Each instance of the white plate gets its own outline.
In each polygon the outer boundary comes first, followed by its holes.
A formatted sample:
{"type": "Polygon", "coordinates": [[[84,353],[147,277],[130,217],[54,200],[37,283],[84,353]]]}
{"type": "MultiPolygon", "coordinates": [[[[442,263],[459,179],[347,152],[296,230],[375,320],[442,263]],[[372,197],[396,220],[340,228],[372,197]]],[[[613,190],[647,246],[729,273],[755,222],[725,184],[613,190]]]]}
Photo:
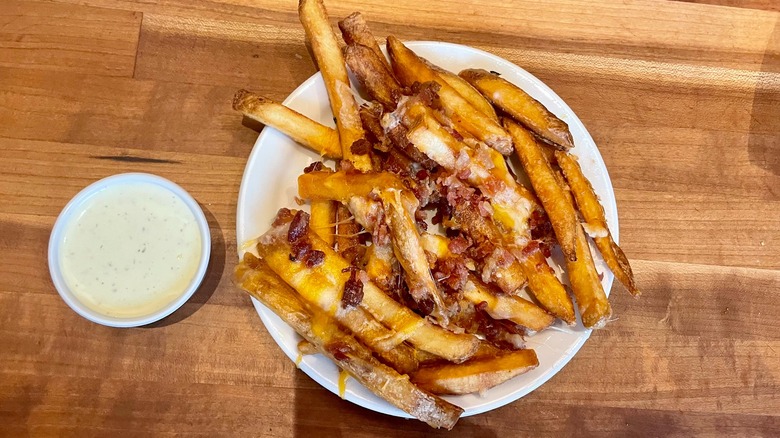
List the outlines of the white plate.
{"type": "MultiPolygon", "coordinates": [[[[613,190],[605,165],[591,137],[581,122],[563,100],[537,78],[512,63],[494,55],[471,47],[441,42],[407,42],[408,46],[418,54],[454,73],[466,68],[481,68],[498,72],[506,79],[522,88],[568,124],[576,146],[573,150],[604,206],[607,220],[614,239],[618,241],[618,220],[613,190]]],[[[264,233],[269,227],[278,209],[282,207],[296,207],[294,197],[297,193],[297,178],[305,166],[321,158],[317,154],[305,149],[274,129],[265,128],[258,138],[247,162],[240,190],[237,211],[237,241],[239,245],[264,233]]],[[[489,390],[482,395],[449,396],[445,398],[464,409],[464,417],[485,412],[508,404],[529,393],[551,378],[573,357],[591,333],[578,322],[576,327],[555,326],[527,339],[527,346],[536,350],[540,365],[535,369],[489,390]]],[[[284,104],[315,120],[332,127],[334,123],[321,75],[317,73],[302,84],[285,100],[284,104]]],[[[273,338],[291,360],[295,361],[298,356],[297,345],[300,338],[290,327],[260,303],[253,299],[257,312],[273,338]]],[[[338,368],[328,359],[321,355],[304,356],[299,366],[305,373],[334,394],[338,393],[338,368]]],[[[351,378],[346,385],[345,399],[369,409],[390,415],[409,418],[410,416],[376,396],[351,378]]],[[[614,279],[599,256],[594,253],[598,271],[604,273],[602,283],[608,294],[614,279]]]]}

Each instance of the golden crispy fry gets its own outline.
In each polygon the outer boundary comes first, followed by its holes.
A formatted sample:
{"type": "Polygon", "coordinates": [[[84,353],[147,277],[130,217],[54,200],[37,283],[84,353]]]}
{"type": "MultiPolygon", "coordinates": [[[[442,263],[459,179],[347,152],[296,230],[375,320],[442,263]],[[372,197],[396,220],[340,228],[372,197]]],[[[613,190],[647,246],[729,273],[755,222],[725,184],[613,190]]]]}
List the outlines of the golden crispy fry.
{"type": "Polygon", "coordinates": [[[578,208],[587,225],[588,232],[593,238],[606,263],[621,283],[635,296],[639,296],[641,293],[636,285],[628,259],[620,248],[614,241],[607,225],[603,208],[592,186],[582,172],[576,158],[564,152],[556,151],[555,156],[572,190],[578,208]]]}
{"type": "Polygon", "coordinates": [[[335,234],[336,230],[334,225],[336,221],[336,205],[333,201],[325,200],[313,200],[311,203],[311,227],[315,233],[326,242],[329,246],[333,247],[335,243],[335,234]]]}
{"type": "Polygon", "coordinates": [[[382,104],[387,110],[391,110],[395,109],[398,100],[402,95],[402,90],[401,86],[393,76],[383,57],[381,59],[368,47],[361,45],[348,45],[344,51],[345,57],[347,64],[354,74],[357,79],[372,98],[382,104]]]}
{"type": "MultiPolygon", "coordinates": [[[[523,285],[520,279],[528,281],[528,290],[543,308],[570,325],[576,323],[576,317],[572,300],[548,264],[542,253],[537,249],[530,251],[512,249],[512,254],[516,257],[509,265],[499,264],[492,274],[489,269],[483,268],[483,279],[493,281],[505,292],[510,294],[516,292],[517,284],[523,285]],[[490,276],[486,278],[486,270],[490,276]]],[[[465,204],[459,204],[453,207],[452,222],[444,225],[462,230],[478,243],[487,242],[500,247],[505,237],[495,224],[490,219],[483,216],[472,206],[465,204]]]]}
{"type": "Polygon", "coordinates": [[[440,78],[454,89],[475,108],[498,123],[499,119],[493,106],[483,95],[464,79],[453,73],[436,66],[430,65],[437,73],[440,78]]]}
{"type": "MultiPolygon", "coordinates": [[[[473,274],[469,274],[467,280],[462,289],[463,296],[474,304],[487,303],[486,311],[493,319],[508,319],[532,331],[540,331],[548,327],[554,322],[555,318],[533,303],[520,297],[497,293],[473,274]]],[[[449,241],[446,237],[423,232],[421,242],[424,249],[433,254],[439,259],[445,259],[453,256],[449,249],[449,241]]]]}
{"type": "Polygon", "coordinates": [[[576,321],[576,317],[572,300],[546,260],[543,254],[539,251],[535,250],[520,260],[520,264],[523,271],[528,280],[528,287],[531,293],[542,306],[548,311],[570,325],[573,325],[576,321]]]}
{"type": "Polygon", "coordinates": [[[308,173],[301,174],[298,179],[298,195],[305,200],[335,200],[346,203],[353,197],[367,197],[374,189],[385,188],[404,189],[403,182],[394,174],[387,172],[352,173],[341,171],[336,172],[322,171],[313,171],[308,173]]]}
{"type": "Polygon", "coordinates": [[[395,406],[436,428],[443,427],[451,430],[464,410],[417,387],[411,383],[408,377],[381,363],[374,358],[371,351],[340,328],[335,319],[318,309],[305,306],[292,289],[288,286],[262,261],[248,253],[236,270],[236,278],[239,285],[251,295],[263,303],[293,328],[296,332],[367,388],[395,406]]]}
{"type": "Polygon", "coordinates": [[[241,112],[246,116],[278,130],[302,145],[328,158],[340,159],[342,155],[338,134],[335,130],[318,123],[295,111],[280,104],[245,90],[239,90],[233,98],[233,109],[241,112]]]}
{"type": "Polygon", "coordinates": [[[438,93],[445,113],[458,125],[463,127],[477,138],[505,155],[511,154],[511,139],[505,130],[497,122],[478,110],[473,106],[445,81],[423,60],[406,47],[396,37],[390,36],[387,39],[387,45],[394,71],[401,84],[405,86],[410,86],[415,82],[436,82],[442,86],[438,93]]]}
{"type": "Polygon", "coordinates": [[[303,26],[317,64],[322,74],[336,122],[343,158],[352,162],[358,170],[367,171],[371,169],[370,155],[357,155],[352,153],[352,146],[356,141],[364,140],[365,135],[358,111],[358,106],[351,90],[344,59],[335,34],[328,20],[327,12],[321,0],[299,0],[299,17],[303,26]]]}
{"type": "Polygon", "coordinates": [[[465,284],[462,291],[465,298],[474,304],[486,303],[486,312],[493,318],[499,320],[506,319],[535,332],[540,331],[548,327],[554,322],[555,318],[533,303],[521,297],[497,293],[471,273],[468,280],[465,284]]]}
{"type": "Polygon", "coordinates": [[[419,369],[412,374],[412,381],[420,387],[437,394],[464,394],[483,391],[500,384],[516,376],[538,367],[538,359],[534,350],[529,349],[506,352],[502,352],[493,357],[477,358],[461,364],[449,364],[426,366],[419,369]]]}
{"type": "Polygon", "coordinates": [[[612,313],[608,299],[604,291],[593,261],[588,242],[582,227],[578,225],[576,243],[577,261],[567,261],[567,271],[575,298],[585,327],[590,328],[602,328],[608,321],[612,313]]]}
{"type": "Polygon", "coordinates": [[[567,150],[573,147],[573,140],[567,124],[548,111],[544,106],[518,87],[502,78],[485,70],[479,69],[468,69],[461,72],[460,76],[466,80],[496,105],[543,139],[561,149],[567,150]]]}
{"type": "Polygon", "coordinates": [[[527,175],[531,181],[534,189],[549,217],[558,241],[565,256],[570,260],[576,260],[575,244],[576,236],[576,230],[579,226],[576,213],[563,190],[556,181],[553,170],[541,151],[541,147],[533,137],[531,133],[515,122],[505,118],[504,125],[513,137],[517,154],[527,175]]]}
{"type": "MultiPolygon", "coordinates": [[[[418,365],[414,349],[403,343],[397,334],[387,329],[376,321],[371,315],[361,309],[352,309],[352,311],[339,313],[338,319],[347,329],[358,328],[360,332],[354,331],[355,336],[377,353],[381,360],[403,373],[416,369],[418,365]]],[[[243,257],[253,269],[262,269],[261,274],[270,274],[253,280],[254,283],[265,290],[276,290],[290,287],[285,283],[274,273],[265,261],[260,261],[248,253],[243,257]]],[[[318,334],[324,334],[333,330],[332,326],[321,324],[316,326],[318,334]]],[[[236,278],[247,269],[246,263],[241,263],[236,270],[236,278]]],[[[316,306],[311,300],[305,300],[316,306]]]]}
{"type": "Polygon", "coordinates": [[[381,50],[374,35],[370,30],[365,20],[360,12],[354,12],[338,23],[340,29],[344,40],[347,45],[354,45],[358,44],[367,47],[372,50],[375,54],[384,64],[390,71],[391,67],[389,62],[381,50]]]}
{"type": "Polygon", "coordinates": [[[434,304],[431,314],[444,328],[448,325],[448,314],[443,297],[431,273],[429,265],[421,244],[412,213],[405,208],[401,196],[401,191],[397,189],[386,189],[379,192],[384,209],[385,215],[389,228],[395,254],[406,275],[405,279],[411,296],[418,302],[425,299],[431,299],[434,304]]]}
{"type": "MultiPolygon", "coordinates": [[[[355,309],[364,309],[385,325],[395,331],[394,343],[406,340],[417,348],[433,353],[458,364],[472,356],[479,343],[478,339],[470,335],[452,333],[427,321],[389,297],[370,281],[363,280],[363,296],[359,306],[349,311],[340,310],[343,290],[350,275],[351,265],[329,247],[311,231],[306,235],[313,248],[324,253],[324,262],[320,265],[312,268],[306,267],[303,263],[290,261],[291,248],[287,238],[289,223],[274,225],[259,241],[257,247],[258,252],[273,270],[305,298],[341,320],[346,315],[353,314],[355,309]]],[[[363,342],[368,342],[362,337],[364,329],[354,326],[348,326],[363,342]]]]}
{"type": "Polygon", "coordinates": [[[474,149],[459,141],[448,132],[433,118],[424,116],[407,132],[407,138],[423,153],[453,174],[466,173],[465,178],[468,183],[479,189],[485,195],[489,197],[494,219],[510,232],[519,246],[525,246],[529,238],[529,219],[535,205],[528,197],[524,188],[514,181],[508,183],[494,174],[492,170],[494,165],[489,149],[480,144],[474,149]]]}

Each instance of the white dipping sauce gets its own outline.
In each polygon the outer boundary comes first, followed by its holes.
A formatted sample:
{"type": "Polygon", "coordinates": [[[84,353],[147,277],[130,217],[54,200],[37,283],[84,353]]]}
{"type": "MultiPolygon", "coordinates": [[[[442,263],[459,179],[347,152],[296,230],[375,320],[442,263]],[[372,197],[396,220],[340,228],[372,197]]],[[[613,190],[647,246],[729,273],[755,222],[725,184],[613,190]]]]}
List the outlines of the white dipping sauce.
{"type": "Polygon", "coordinates": [[[195,215],[183,201],[168,189],[152,183],[133,182],[106,187],[87,199],[82,212],[65,227],[60,256],[60,265],[65,282],[82,303],[93,310],[114,317],[137,317],[157,311],[174,301],[187,289],[197,272],[203,245],[195,215]]]}

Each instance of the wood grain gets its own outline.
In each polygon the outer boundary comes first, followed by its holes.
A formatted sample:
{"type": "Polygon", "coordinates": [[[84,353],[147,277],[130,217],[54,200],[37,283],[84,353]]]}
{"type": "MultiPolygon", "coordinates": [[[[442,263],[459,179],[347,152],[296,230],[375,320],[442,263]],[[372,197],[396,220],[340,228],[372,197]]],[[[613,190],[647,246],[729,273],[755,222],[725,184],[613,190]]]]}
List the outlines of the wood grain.
{"type": "MultiPolygon", "coordinates": [[[[230,274],[236,261],[235,218],[237,194],[246,159],[257,135],[229,106],[234,90],[246,87],[280,100],[316,70],[305,48],[294,0],[59,0],[46,2],[14,0],[0,3],[0,247],[4,257],[0,272],[0,436],[46,435],[363,436],[436,436],[426,425],[376,414],[338,399],[295,368],[266,332],[246,296],[233,287],[230,274]],[[64,204],[83,187],[101,177],[128,171],[153,172],[178,182],[203,205],[212,230],[212,260],[203,286],[181,310],[149,327],[119,330],[95,325],[75,315],[57,295],[49,278],[46,254],[50,229],[64,204]]],[[[611,300],[617,320],[592,335],[575,359],[549,382],[521,400],[496,411],[463,419],[448,436],[780,436],[780,335],[773,329],[780,316],[780,75],[780,19],[775,2],[758,0],[630,1],[593,0],[373,2],[328,1],[333,20],[360,9],[378,36],[449,41],[480,47],[518,64],[549,84],[577,113],[593,136],[608,167],[618,201],[621,245],[632,261],[643,296],[637,301],[616,285],[611,300]]]]}

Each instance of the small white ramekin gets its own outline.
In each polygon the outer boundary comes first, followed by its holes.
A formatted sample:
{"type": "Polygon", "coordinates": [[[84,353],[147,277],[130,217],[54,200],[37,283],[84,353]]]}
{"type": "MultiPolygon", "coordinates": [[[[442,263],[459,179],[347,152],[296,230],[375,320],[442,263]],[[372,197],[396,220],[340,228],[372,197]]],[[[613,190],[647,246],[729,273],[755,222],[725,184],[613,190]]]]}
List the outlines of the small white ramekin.
{"type": "Polygon", "coordinates": [[[204,278],[210,257],[211,245],[210,230],[206,217],[196,200],[180,186],[162,177],[145,173],[123,173],[104,178],[88,186],[71,199],[57,218],[51,233],[48,248],[48,261],[50,274],[54,285],[59,294],[69,307],[84,318],[96,323],[113,327],[137,327],[155,322],[171,314],[184,304],[196,291],[204,278]],[[64,279],[60,264],[60,250],[67,224],[81,213],[85,207],[87,199],[99,191],[114,185],[128,183],[151,183],[165,188],[184,202],[194,214],[199,229],[202,245],[198,268],[191,282],[176,300],[154,312],[137,317],[114,317],[96,311],[84,305],[70,289],[64,279]]]}

